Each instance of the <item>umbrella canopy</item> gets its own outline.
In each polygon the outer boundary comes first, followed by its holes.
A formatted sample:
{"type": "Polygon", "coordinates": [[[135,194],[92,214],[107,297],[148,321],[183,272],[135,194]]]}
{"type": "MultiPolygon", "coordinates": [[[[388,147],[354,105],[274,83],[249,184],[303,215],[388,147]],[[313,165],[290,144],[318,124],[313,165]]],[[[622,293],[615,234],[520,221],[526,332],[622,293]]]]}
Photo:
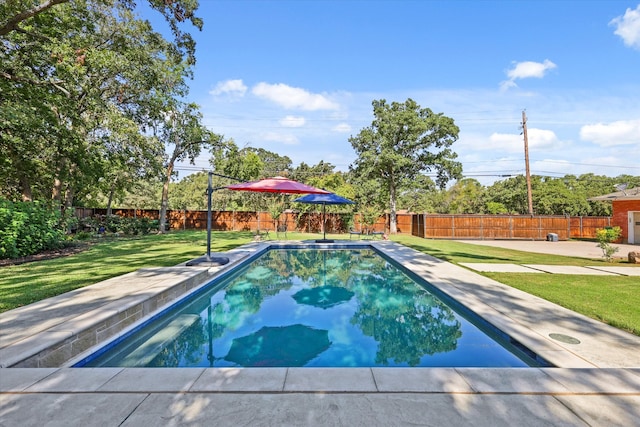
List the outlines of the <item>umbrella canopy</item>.
{"type": "Polygon", "coordinates": [[[230,185],[225,188],[230,190],[276,193],[297,194],[331,194],[327,191],[320,189],[283,177],[277,176],[278,177],[267,178],[256,181],[249,182],[230,185]]]}
{"type": "Polygon", "coordinates": [[[343,287],[331,286],[324,285],[324,286],[307,289],[303,289],[294,294],[293,298],[300,304],[312,305],[324,309],[330,308],[348,301],[354,296],[354,292],[350,291],[343,287]]]}
{"type": "Polygon", "coordinates": [[[310,194],[298,198],[292,201],[294,202],[316,204],[323,204],[323,235],[324,233],[323,241],[330,242],[326,240],[326,229],[325,225],[326,207],[327,204],[337,205],[338,204],[355,204],[355,202],[332,193],[326,194],[310,194]]]}
{"type": "Polygon", "coordinates": [[[249,335],[242,337],[233,340],[229,351],[225,359],[245,367],[302,367],[331,346],[327,330],[322,330],[299,324],[289,326],[281,327],[263,327],[259,330],[249,335]]]}
{"type": "Polygon", "coordinates": [[[337,195],[337,194],[327,192],[322,194],[311,194],[297,198],[298,199],[292,200],[295,202],[317,204],[324,204],[322,205],[331,204],[354,204],[355,202],[337,195]]]}

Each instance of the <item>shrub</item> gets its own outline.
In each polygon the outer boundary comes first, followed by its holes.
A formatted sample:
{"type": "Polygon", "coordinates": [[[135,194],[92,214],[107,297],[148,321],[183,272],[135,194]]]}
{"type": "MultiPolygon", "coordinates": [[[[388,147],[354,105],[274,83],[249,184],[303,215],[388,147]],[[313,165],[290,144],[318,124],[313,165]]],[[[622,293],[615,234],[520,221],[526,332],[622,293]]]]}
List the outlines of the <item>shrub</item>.
{"type": "Polygon", "coordinates": [[[613,255],[619,250],[619,248],[612,246],[611,243],[619,239],[622,233],[621,227],[617,226],[615,227],[607,227],[603,229],[596,229],[596,238],[598,242],[597,246],[602,249],[603,253],[603,258],[611,263],[613,255]]]}
{"type": "Polygon", "coordinates": [[[78,231],[75,235],[75,239],[81,241],[85,241],[91,239],[91,233],[90,233],[86,231],[78,231]]]}
{"type": "Polygon", "coordinates": [[[64,225],[59,212],[50,208],[39,202],[11,202],[0,198],[0,258],[16,258],[35,254],[46,250],[59,248],[65,245],[65,236],[64,225]]]}

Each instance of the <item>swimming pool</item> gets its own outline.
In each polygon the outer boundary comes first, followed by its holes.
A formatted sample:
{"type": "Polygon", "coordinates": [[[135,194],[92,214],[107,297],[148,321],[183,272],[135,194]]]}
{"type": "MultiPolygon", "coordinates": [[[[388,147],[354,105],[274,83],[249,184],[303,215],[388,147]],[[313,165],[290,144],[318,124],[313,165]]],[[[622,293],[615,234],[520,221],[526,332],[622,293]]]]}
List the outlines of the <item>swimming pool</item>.
{"type": "Polygon", "coordinates": [[[427,283],[415,277],[370,247],[354,249],[271,249],[225,278],[213,282],[207,287],[141,327],[86,358],[75,366],[222,367],[278,366],[341,367],[404,366],[409,367],[516,367],[537,366],[537,362],[524,351],[487,326],[483,321],[441,295],[427,283]]]}

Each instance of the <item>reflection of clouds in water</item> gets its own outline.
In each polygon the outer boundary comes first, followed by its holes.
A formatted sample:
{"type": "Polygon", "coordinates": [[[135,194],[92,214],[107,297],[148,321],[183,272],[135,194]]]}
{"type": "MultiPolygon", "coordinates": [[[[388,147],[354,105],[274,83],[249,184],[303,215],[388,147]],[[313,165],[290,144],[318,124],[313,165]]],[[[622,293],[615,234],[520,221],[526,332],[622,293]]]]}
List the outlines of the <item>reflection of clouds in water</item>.
{"type": "MultiPolygon", "coordinates": [[[[269,279],[272,275],[272,271],[268,268],[264,266],[258,265],[245,274],[245,278],[252,280],[262,280],[269,279]]],[[[234,284],[233,286],[235,286],[235,282],[234,284]]]]}
{"type": "MultiPolygon", "coordinates": [[[[501,366],[515,357],[457,314],[436,297],[382,257],[370,250],[294,251],[278,251],[267,252],[243,270],[227,279],[231,283],[225,288],[222,282],[213,289],[188,304],[187,310],[174,314],[197,313],[207,329],[206,337],[212,336],[216,366],[232,366],[230,361],[219,360],[229,352],[234,339],[253,334],[266,327],[277,328],[296,324],[328,332],[330,346],[308,362],[308,366],[501,366]],[[207,307],[211,307],[211,327],[207,321],[207,307]],[[460,365],[452,361],[470,361],[460,365]]],[[[192,354],[194,348],[191,344],[171,354],[192,354]]],[[[257,338],[266,339],[274,334],[263,332],[257,338]]],[[[201,349],[203,354],[209,354],[207,341],[201,349]]],[[[193,334],[188,342],[202,341],[193,334]]],[[[278,343],[264,343],[265,346],[278,346],[278,343]]],[[[203,366],[196,364],[180,366],[203,366]]]]}

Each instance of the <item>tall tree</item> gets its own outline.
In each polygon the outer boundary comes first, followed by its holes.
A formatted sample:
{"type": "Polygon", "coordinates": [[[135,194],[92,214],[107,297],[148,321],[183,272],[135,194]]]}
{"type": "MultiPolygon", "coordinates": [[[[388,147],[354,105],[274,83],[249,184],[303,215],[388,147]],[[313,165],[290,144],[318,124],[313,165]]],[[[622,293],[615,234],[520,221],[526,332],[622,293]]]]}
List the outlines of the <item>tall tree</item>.
{"type": "Polygon", "coordinates": [[[396,207],[399,187],[402,182],[413,179],[421,173],[435,171],[437,175],[436,181],[440,187],[444,187],[448,181],[461,175],[462,167],[460,163],[454,160],[458,155],[449,148],[458,138],[459,128],[455,125],[454,120],[440,113],[436,114],[427,108],[421,108],[413,99],[408,99],[403,103],[394,102],[389,105],[385,100],[376,100],[372,102],[374,118],[371,126],[361,130],[357,136],[348,138],[358,157],[352,168],[357,175],[383,183],[388,192],[390,216],[390,233],[397,233],[396,207]]]}
{"type": "Polygon", "coordinates": [[[202,116],[197,105],[192,103],[178,103],[174,109],[166,114],[165,119],[156,133],[160,140],[164,143],[168,150],[165,161],[165,167],[164,182],[161,199],[159,232],[164,234],[165,230],[166,215],[168,207],[169,185],[174,175],[174,168],[177,161],[189,160],[194,165],[195,158],[200,155],[202,149],[214,146],[221,142],[222,137],[213,133],[204,127],[201,122],[202,116]]]}
{"type": "MultiPolygon", "coordinates": [[[[195,43],[191,35],[180,28],[180,24],[188,21],[198,29],[202,30],[203,20],[194,15],[199,5],[198,0],[148,0],[149,6],[164,16],[174,36],[174,42],[179,56],[186,56],[190,64],[195,64],[195,43]]],[[[76,1],[66,0],[42,0],[38,1],[30,0],[10,0],[0,2],[0,38],[14,32],[21,32],[35,20],[44,15],[55,13],[60,8],[76,1]]],[[[117,7],[125,9],[132,13],[136,5],[135,1],[129,0],[96,0],[92,3],[99,6],[117,7]]]]}
{"type": "Polygon", "coordinates": [[[440,213],[444,202],[444,191],[438,190],[432,179],[423,175],[418,175],[413,181],[402,184],[403,190],[399,193],[398,206],[411,212],[440,213]]]}
{"type": "Polygon", "coordinates": [[[480,214],[484,213],[485,207],[484,193],[485,189],[476,179],[470,178],[466,178],[457,181],[447,192],[449,209],[447,213],[458,214],[480,214]]]}
{"type": "Polygon", "coordinates": [[[153,140],[141,136],[172,98],[186,94],[184,79],[190,75],[190,70],[178,53],[179,49],[154,32],[148,22],[135,19],[133,13],[120,2],[77,0],[56,7],[21,22],[19,28],[9,33],[0,45],[5,57],[0,84],[0,148],[9,154],[0,171],[0,177],[18,175],[9,181],[24,199],[31,199],[35,190],[37,198],[44,198],[48,187],[50,196],[60,204],[64,196],[69,204],[75,194],[85,194],[100,187],[98,181],[110,174],[122,177],[125,172],[157,165],[158,147],[153,140]]]}

